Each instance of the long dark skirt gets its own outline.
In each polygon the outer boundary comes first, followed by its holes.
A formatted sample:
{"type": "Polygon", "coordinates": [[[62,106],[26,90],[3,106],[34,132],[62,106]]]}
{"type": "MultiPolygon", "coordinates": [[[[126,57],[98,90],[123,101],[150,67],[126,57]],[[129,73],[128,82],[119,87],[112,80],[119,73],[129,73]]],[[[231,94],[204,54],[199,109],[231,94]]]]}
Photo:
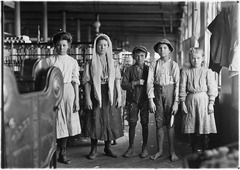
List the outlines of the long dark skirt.
{"type": "Polygon", "coordinates": [[[123,136],[123,129],[121,115],[121,111],[120,107],[119,109],[115,107],[116,99],[116,88],[114,91],[114,102],[112,106],[111,106],[108,94],[108,84],[103,84],[105,85],[101,85],[102,101],[102,105],[101,109],[99,103],[94,97],[92,92],[91,97],[93,104],[93,110],[89,111],[86,114],[86,136],[95,139],[107,141],[108,140],[114,140],[122,136],[123,136]]]}

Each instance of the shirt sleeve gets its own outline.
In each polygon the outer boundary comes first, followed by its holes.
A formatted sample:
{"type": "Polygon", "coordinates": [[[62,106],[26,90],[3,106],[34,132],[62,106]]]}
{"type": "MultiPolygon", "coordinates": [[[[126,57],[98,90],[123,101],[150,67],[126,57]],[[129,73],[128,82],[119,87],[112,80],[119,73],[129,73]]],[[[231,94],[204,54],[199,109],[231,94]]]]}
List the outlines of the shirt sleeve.
{"type": "Polygon", "coordinates": [[[72,78],[72,82],[74,82],[79,85],[80,85],[79,76],[79,66],[76,60],[74,58],[73,62],[74,60],[73,65],[72,78]]]}
{"type": "Polygon", "coordinates": [[[53,56],[46,58],[45,59],[45,60],[48,66],[49,67],[53,66],[52,57],[53,56]]]}
{"type": "Polygon", "coordinates": [[[123,75],[122,84],[122,89],[125,90],[132,91],[132,83],[130,81],[130,74],[131,66],[127,68],[126,69],[123,75]]]}
{"type": "Polygon", "coordinates": [[[179,68],[177,63],[174,63],[173,71],[174,85],[174,100],[175,102],[179,102],[179,85],[180,73],[179,68]]]}
{"type": "Polygon", "coordinates": [[[90,61],[87,61],[85,64],[84,68],[82,81],[83,85],[87,83],[87,82],[91,83],[90,67],[90,61]]]}
{"type": "Polygon", "coordinates": [[[186,96],[187,96],[186,89],[187,79],[186,70],[181,70],[180,82],[179,89],[179,100],[185,102],[186,96]]]}
{"type": "Polygon", "coordinates": [[[154,62],[151,63],[149,67],[148,77],[147,82],[147,92],[148,98],[155,98],[154,91],[154,76],[155,64],[158,63],[154,61],[154,62]]]}
{"type": "Polygon", "coordinates": [[[214,103],[215,99],[216,98],[218,94],[218,90],[216,81],[215,80],[213,71],[210,69],[208,69],[207,74],[207,86],[208,90],[207,93],[209,97],[209,102],[214,103]]]}

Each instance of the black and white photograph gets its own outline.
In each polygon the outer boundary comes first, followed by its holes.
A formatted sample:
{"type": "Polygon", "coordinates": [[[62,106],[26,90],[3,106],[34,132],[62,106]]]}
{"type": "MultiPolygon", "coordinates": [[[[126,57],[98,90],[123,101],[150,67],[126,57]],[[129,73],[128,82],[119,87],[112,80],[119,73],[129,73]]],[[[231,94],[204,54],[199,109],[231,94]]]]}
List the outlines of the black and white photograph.
{"type": "Polygon", "coordinates": [[[240,68],[239,25],[239,1],[233,0],[208,1],[120,0],[48,0],[36,1],[22,0],[18,1],[2,0],[0,5],[1,13],[1,42],[0,79],[1,109],[0,162],[1,168],[18,168],[91,169],[95,168],[106,169],[163,169],[176,168],[180,169],[217,168],[239,169],[239,72],[240,68]]]}

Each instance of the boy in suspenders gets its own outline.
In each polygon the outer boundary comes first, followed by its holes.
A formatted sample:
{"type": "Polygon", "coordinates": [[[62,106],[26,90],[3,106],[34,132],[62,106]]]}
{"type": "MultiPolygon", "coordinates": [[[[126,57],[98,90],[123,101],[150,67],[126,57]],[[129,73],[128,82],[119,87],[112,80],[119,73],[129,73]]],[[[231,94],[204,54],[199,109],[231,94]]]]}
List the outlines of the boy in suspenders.
{"type": "Polygon", "coordinates": [[[175,161],[179,160],[178,156],[175,154],[174,143],[174,126],[170,122],[172,115],[176,114],[178,110],[179,96],[179,81],[180,73],[179,68],[177,63],[173,61],[170,57],[170,53],[174,50],[172,45],[167,39],[163,39],[154,45],[154,51],[160,55],[160,59],[150,64],[147,85],[147,93],[149,101],[149,106],[150,112],[155,113],[156,129],[156,133],[158,149],[157,153],[150,157],[153,161],[162,156],[163,152],[164,131],[164,127],[166,125],[169,138],[168,143],[169,141],[169,152],[171,161],[175,161]]]}

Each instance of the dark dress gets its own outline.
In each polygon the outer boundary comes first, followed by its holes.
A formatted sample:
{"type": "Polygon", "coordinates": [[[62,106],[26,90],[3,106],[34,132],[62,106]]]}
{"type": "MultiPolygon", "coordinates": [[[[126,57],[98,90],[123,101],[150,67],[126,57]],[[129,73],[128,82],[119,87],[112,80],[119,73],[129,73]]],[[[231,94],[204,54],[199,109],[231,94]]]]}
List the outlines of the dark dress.
{"type": "Polygon", "coordinates": [[[100,140],[109,141],[114,140],[122,136],[123,136],[123,129],[121,115],[121,109],[115,107],[116,99],[116,87],[114,90],[114,98],[113,105],[111,106],[108,93],[108,84],[102,84],[101,86],[102,102],[102,107],[100,108],[99,102],[94,98],[93,89],[91,92],[91,97],[93,105],[93,110],[88,110],[86,116],[86,136],[90,137],[91,138],[100,140]]]}

